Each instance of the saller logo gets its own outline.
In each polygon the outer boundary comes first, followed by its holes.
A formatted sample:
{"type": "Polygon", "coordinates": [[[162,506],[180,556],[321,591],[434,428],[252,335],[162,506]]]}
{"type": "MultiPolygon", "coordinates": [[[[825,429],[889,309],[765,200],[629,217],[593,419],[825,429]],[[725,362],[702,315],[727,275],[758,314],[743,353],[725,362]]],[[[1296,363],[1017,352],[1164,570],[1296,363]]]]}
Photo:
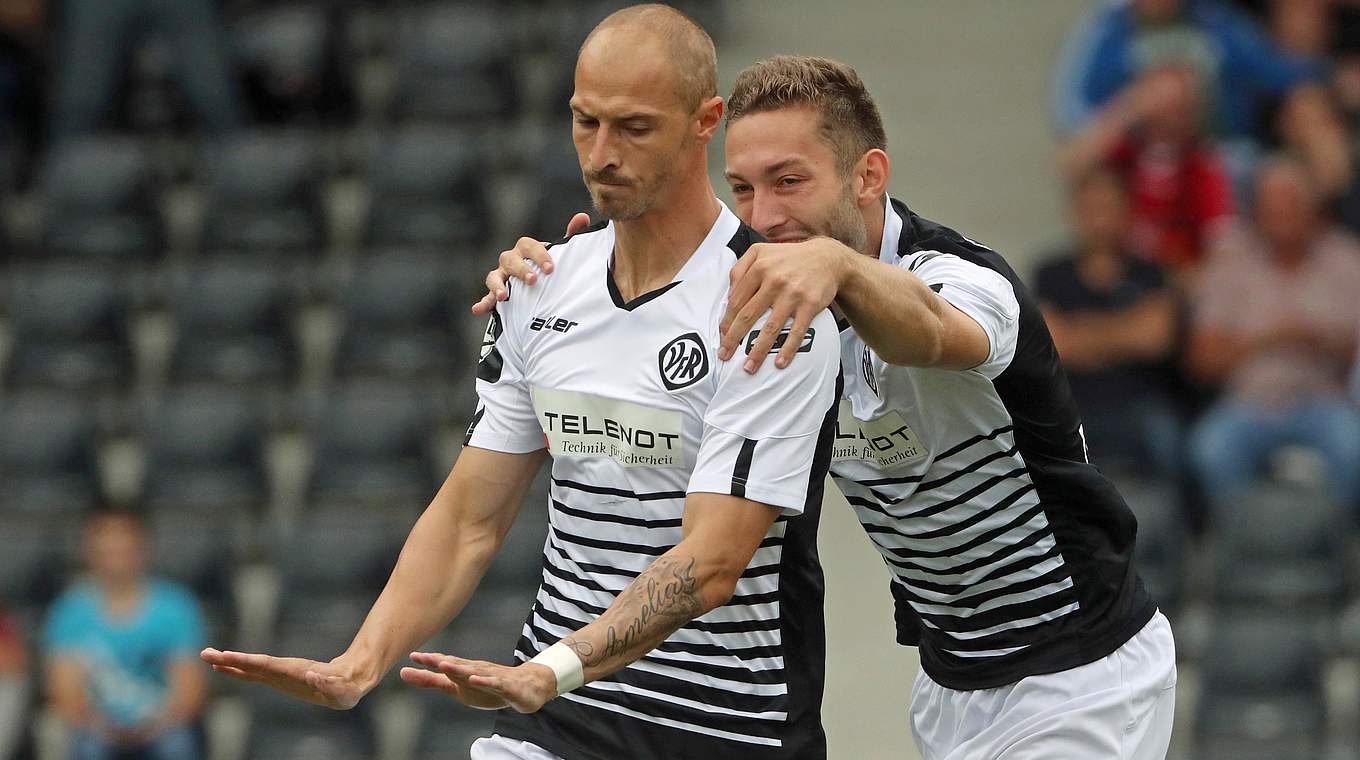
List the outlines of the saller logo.
{"type": "Polygon", "coordinates": [[[691,332],[675,338],[662,348],[658,356],[659,370],[667,390],[675,391],[691,386],[707,375],[709,368],[707,352],[702,341],[697,333],[691,332]]]}

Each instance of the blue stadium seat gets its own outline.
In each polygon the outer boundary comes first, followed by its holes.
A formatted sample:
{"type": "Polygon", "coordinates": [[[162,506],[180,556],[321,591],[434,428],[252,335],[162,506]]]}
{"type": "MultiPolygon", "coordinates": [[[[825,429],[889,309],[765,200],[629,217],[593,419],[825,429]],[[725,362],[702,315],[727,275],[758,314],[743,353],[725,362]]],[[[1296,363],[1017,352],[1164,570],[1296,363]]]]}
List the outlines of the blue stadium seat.
{"type": "Polygon", "coordinates": [[[40,173],[39,186],[45,205],[42,236],[44,250],[53,255],[108,259],[123,262],[154,257],[161,253],[165,239],[160,213],[156,177],[144,146],[129,138],[93,136],[60,143],[54,147],[40,173]]]}
{"type": "Polygon", "coordinates": [[[236,135],[205,146],[202,157],[206,209],[202,245],[208,251],[263,251],[315,253],[325,246],[325,217],[320,195],[321,162],[315,138],[303,132],[259,132],[236,135]]]}
{"type": "Polygon", "coordinates": [[[116,270],[63,263],[16,271],[10,281],[8,308],[14,344],[7,365],[7,381],[11,387],[58,389],[76,391],[122,390],[130,383],[135,369],[129,333],[132,307],[121,276],[116,270]]]}
{"type": "Polygon", "coordinates": [[[388,134],[378,139],[369,149],[368,180],[371,202],[364,237],[369,246],[432,248],[447,254],[448,247],[481,245],[487,239],[490,227],[490,208],[484,185],[486,172],[478,141],[467,135],[444,128],[412,127],[388,134]]]}
{"type": "Polygon", "coordinates": [[[177,328],[177,337],[171,357],[170,372],[172,382],[288,383],[297,375],[298,355],[293,326],[296,303],[294,288],[276,261],[260,260],[212,259],[176,276],[171,295],[171,309],[177,328]]]}
{"type": "Polygon", "coordinates": [[[98,462],[98,424],[95,411],[88,402],[64,395],[31,393],[9,396],[0,403],[0,499],[0,511],[6,515],[24,514],[47,517],[63,514],[79,514],[98,505],[104,497],[98,462]]]}

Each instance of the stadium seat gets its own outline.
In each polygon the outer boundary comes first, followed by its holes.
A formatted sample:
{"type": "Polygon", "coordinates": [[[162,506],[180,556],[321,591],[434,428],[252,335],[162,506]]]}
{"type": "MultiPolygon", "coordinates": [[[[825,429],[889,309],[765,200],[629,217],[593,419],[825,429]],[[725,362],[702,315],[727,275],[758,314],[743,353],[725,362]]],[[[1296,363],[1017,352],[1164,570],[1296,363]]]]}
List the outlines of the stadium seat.
{"type": "Polygon", "coordinates": [[[382,587],[406,538],[424,506],[424,501],[394,502],[380,506],[357,504],[320,504],[302,514],[298,524],[280,544],[279,559],[286,593],[333,596],[345,592],[371,597],[382,587]]]}
{"type": "Polygon", "coordinates": [[[55,146],[40,173],[39,186],[45,205],[42,237],[45,250],[51,255],[96,258],[124,262],[158,256],[163,249],[165,237],[158,204],[155,176],[146,149],[131,138],[95,136],[62,142],[55,146]]]}
{"type": "Polygon", "coordinates": [[[63,395],[31,393],[10,396],[0,403],[0,484],[0,511],[7,515],[22,513],[31,515],[78,514],[97,505],[103,498],[97,451],[98,427],[94,409],[86,402],[63,395]]]}
{"type": "Polygon", "coordinates": [[[350,711],[333,711],[303,702],[261,686],[246,689],[252,716],[248,757],[264,759],[311,760],[371,760],[377,756],[370,713],[365,702],[350,711]]]}
{"type": "Polygon", "coordinates": [[[459,332],[463,322],[455,313],[453,300],[467,288],[450,277],[446,256],[405,254],[398,252],[382,252],[363,259],[343,296],[345,324],[339,344],[335,370],[343,377],[370,376],[421,377],[440,376],[451,382],[460,382],[476,357],[464,354],[464,341],[459,332]]]}
{"type": "Polygon", "coordinates": [[[316,252],[325,246],[325,219],[318,183],[321,167],[315,138],[300,132],[273,133],[257,132],[225,138],[204,148],[202,158],[206,205],[202,247],[208,251],[235,251],[316,252]]]}
{"type": "Polygon", "coordinates": [[[81,522],[78,516],[61,513],[42,515],[8,513],[3,516],[4,550],[0,552],[0,600],[15,608],[34,608],[46,606],[64,587],[69,569],[73,567],[78,549],[81,522]]]}
{"type": "Polygon", "coordinates": [[[1220,616],[1205,654],[1203,690],[1196,715],[1197,735],[1201,748],[1207,751],[1223,747],[1256,746],[1281,752],[1273,756],[1253,751],[1250,757],[1314,757],[1325,720],[1325,703],[1322,679],[1323,656],[1315,622],[1256,611],[1220,616]]]}
{"type": "Polygon", "coordinates": [[[562,129],[558,131],[562,133],[546,142],[539,159],[538,196],[531,225],[531,234],[542,240],[554,241],[562,238],[568,221],[577,213],[584,212],[596,216],[589,193],[585,188],[574,145],[562,129]]]}
{"type": "Polygon", "coordinates": [[[369,150],[368,179],[371,202],[364,238],[369,246],[433,248],[447,255],[448,247],[483,244],[488,237],[490,226],[490,209],[484,185],[486,171],[481,158],[478,140],[446,128],[414,127],[388,134],[376,140],[369,150]]]}
{"type": "Polygon", "coordinates": [[[76,391],[122,390],[132,380],[134,365],[129,335],[131,303],[118,272],[102,268],[65,263],[26,269],[15,273],[10,280],[8,307],[14,345],[7,364],[7,380],[10,387],[58,389],[76,391]]]}
{"type": "Polygon", "coordinates": [[[316,425],[314,464],[308,490],[310,503],[381,503],[387,505],[402,503],[425,505],[437,487],[431,459],[431,441],[434,430],[434,405],[423,390],[406,385],[370,380],[348,382],[332,392],[316,425]]]}
{"type": "Polygon", "coordinates": [[[1173,483],[1152,480],[1127,478],[1118,480],[1115,485],[1138,520],[1138,528],[1135,555],[1136,568],[1157,603],[1164,611],[1177,609],[1184,591],[1185,573],[1185,552],[1188,539],[1188,526],[1173,483]]]}
{"type": "Polygon", "coordinates": [[[295,299],[292,284],[277,263],[264,260],[215,259],[176,274],[171,296],[171,310],[178,332],[170,363],[171,380],[176,383],[202,381],[281,384],[295,377],[298,361],[293,325],[295,299]]]}
{"type": "Polygon", "coordinates": [[[180,507],[163,506],[150,510],[148,517],[152,553],[151,566],[154,573],[181,583],[193,591],[204,612],[210,642],[219,647],[231,647],[238,617],[232,586],[235,559],[248,541],[251,520],[247,513],[226,508],[180,507]]]}
{"type": "Polygon", "coordinates": [[[397,81],[391,114],[400,121],[467,123],[486,123],[511,118],[519,110],[519,94],[515,72],[514,25],[505,23],[505,10],[489,3],[466,2],[432,2],[413,4],[397,12],[392,45],[397,81]]]}
{"type": "Polygon", "coordinates": [[[532,484],[521,505],[519,515],[488,570],[487,582],[498,584],[507,590],[528,589],[531,593],[541,579],[543,562],[543,554],[547,533],[547,498],[551,464],[547,462],[532,484]]]}
{"type": "Polygon", "coordinates": [[[1216,504],[1214,521],[1219,536],[1215,594],[1220,603],[1234,605],[1264,604],[1283,609],[1294,609],[1303,604],[1333,607],[1341,602],[1346,590],[1346,568],[1345,557],[1346,513],[1320,490],[1262,482],[1248,496],[1231,504],[1216,504]]]}
{"type": "Polygon", "coordinates": [[[225,512],[258,511],[268,496],[268,475],[265,458],[266,425],[258,398],[232,387],[205,386],[176,389],[164,395],[146,418],[147,462],[143,501],[152,509],[219,508],[225,512]]]}
{"type": "Polygon", "coordinates": [[[338,3],[308,2],[260,3],[231,21],[232,53],[244,80],[246,96],[253,106],[257,122],[270,124],[315,123],[339,115],[348,97],[347,81],[338,59],[339,42],[338,3]]]}

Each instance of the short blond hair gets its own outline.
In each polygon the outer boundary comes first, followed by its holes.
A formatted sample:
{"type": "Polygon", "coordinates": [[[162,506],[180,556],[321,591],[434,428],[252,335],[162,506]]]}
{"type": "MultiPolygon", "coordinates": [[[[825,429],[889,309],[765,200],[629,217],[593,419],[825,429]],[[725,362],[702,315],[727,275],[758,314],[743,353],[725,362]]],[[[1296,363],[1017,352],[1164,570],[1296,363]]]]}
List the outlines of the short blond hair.
{"type": "Polygon", "coordinates": [[[663,41],[677,76],[677,95],[691,112],[717,93],[717,72],[716,49],[711,37],[698,22],[683,12],[664,4],[652,3],[626,7],[611,14],[599,23],[586,38],[581,47],[582,52],[599,32],[613,28],[634,28],[655,35],[663,41]]]}
{"type": "Polygon", "coordinates": [[[727,125],[746,115],[792,107],[809,107],[820,115],[820,131],[834,151],[841,175],[847,175],[864,153],[871,149],[886,150],[886,136],[877,106],[856,71],[848,65],[822,57],[783,55],[758,61],[739,74],[727,104],[727,125]]]}

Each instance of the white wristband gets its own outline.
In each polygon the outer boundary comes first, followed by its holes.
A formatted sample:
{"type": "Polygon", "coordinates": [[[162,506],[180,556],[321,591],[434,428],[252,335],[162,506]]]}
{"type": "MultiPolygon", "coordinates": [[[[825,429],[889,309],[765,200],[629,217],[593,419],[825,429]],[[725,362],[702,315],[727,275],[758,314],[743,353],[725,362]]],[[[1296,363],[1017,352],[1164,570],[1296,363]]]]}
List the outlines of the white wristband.
{"type": "Polygon", "coordinates": [[[556,694],[560,695],[571,691],[581,686],[584,682],[583,664],[574,650],[559,641],[533,657],[529,662],[545,666],[552,670],[556,678],[556,694]]]}

